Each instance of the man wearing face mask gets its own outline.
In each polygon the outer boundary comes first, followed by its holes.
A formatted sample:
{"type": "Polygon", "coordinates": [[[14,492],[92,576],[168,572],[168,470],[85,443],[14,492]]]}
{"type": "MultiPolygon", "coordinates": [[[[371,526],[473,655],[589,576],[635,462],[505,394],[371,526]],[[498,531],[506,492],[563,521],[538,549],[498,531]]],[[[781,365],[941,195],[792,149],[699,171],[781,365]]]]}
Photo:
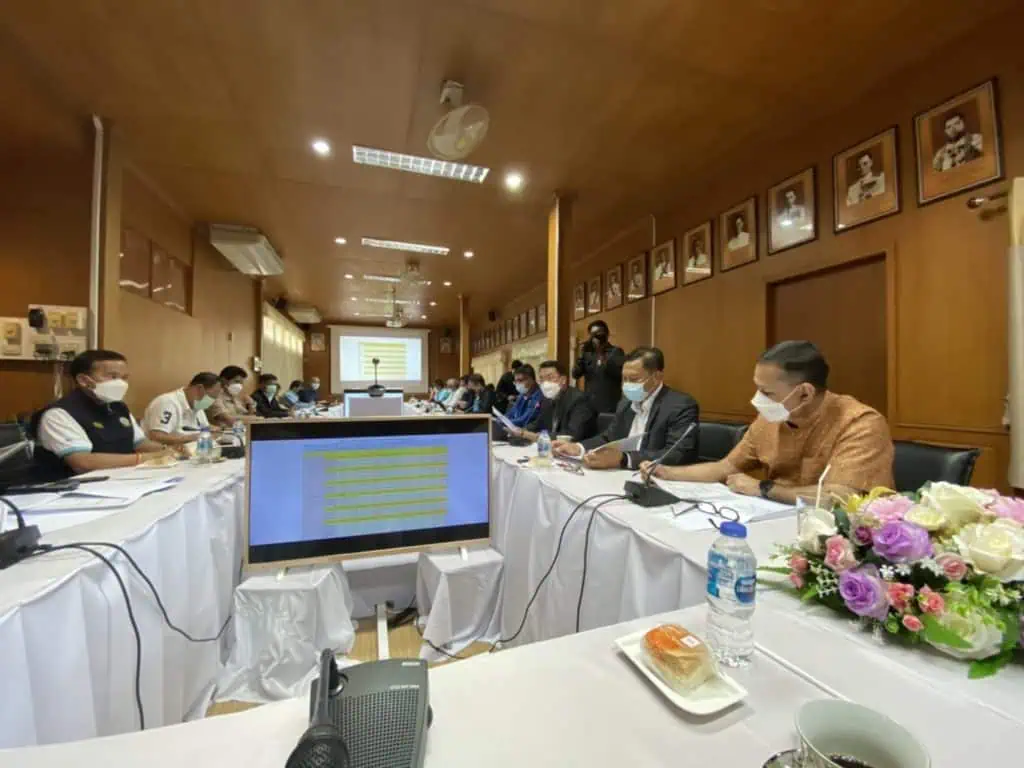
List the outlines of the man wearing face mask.
{"type": "Polygon", "coordinates": [[[516,430],[512,432],[512,437],[520,437],[523,430],[539,416],[541,405],[544,399],[541,389],[537,386],[535,370],[531,364],[525,364],[517,368],[514,376],[515,386],[518,396],[514,404],[506,414],[506,418],[515,426],[516,430]]]}
{"type": "Polygon", "coordinates": [[[279,389],[279,383],[277,377],[272,374],[262,374],[259,379],[259,388],[252,395],[257,414],[265,418],[281,418],[289,416],[289,409],[278,402],[277,396],[279,389]]]}
{"type": "Polygon", "coordinates": [[[553,438],[557,436],[570,436],[574,442],[578,442],[594,436],[597,431],[597,415],[588,396],[576,388],[569,386],[568,369],[564,363],[554,360],[548,360],[541,363],[538,369],[538,381],[544,399],[537,418],[526,427],[519,436],[534,443],[540,432],[545,429],[553,438]]]}
{"type": "Polygon", "coordinates": [[[195,375],[187,386],[158,396],[147,407],[143,421],[145,432],[149,439],[167,446],[178,446],[198,440],[201,428],[210,426],[205,412],[222,392],[220,378],[212,372],[202,372],[195,375]]]}
{"type": "Polygon", "coordinates": [[[222,393],[207,410],[206,415],[211,424],[224,427],[231,427],[238,421],[245,417],[255,414],[255,405],[252,399],[244,393],[244,383],[248,376],[247,372],[239,366],[228,365],[220,373],[220,378],[222,385],[222,393]]]}
{"type": "Polygon", "coordinates": [[[622,396],[622,372],[625,355],[623,349],[610,344],[608,325],[602,320],[596,320],[589,325],[589,340],[583,344],[580,356],[574,366],[572,373],[573,379],[584,378],[584,390],[591,399],[593,405],[598,413],[611,413],[615,411],[622,396]]]}
{"type": "Polygon", "coordinates": [[[70,365],[69,373],[76,386],[73,392],[33,415],[30,430],[36,441],[34,456],[39,480],[57,480],[85,472],[137,465],[150,456],[164,451],[164,446],[147,439],[123,400],[128,388],[128,368],[125,356],[110,350],[89,350],[77,356],[70,365]]]}
{"type": "Polygon", "coordinates": [[[740,442],[724,460],[687,467],[655,468],[656,477],[702,482],[726,482],[732,491],[793,504],[800,497],[813,496],[823,471],[831,465],[823,491],[842,496],[880,486],[892,487],[893,446],[885,417],[851,396],[835,394],[827,389],[829,366],[815,345],[807,341],[783,341],[761,354],[753,373],[756,390],[752,403],[760,414],[740,442]],[[748,473],[759,470],[765,474],[765,480],[756,479],[748,473]]]}
{"type": "Polygon", "coordinates": [[[298,394],[299,401],[306,404],[315,404],[318,400],[321,383],[319,377],[315,376],[309,380],[308,386],[301,388],[298,394]]]}
{"type": "Polygon", "coordinates": [[[684,440],[680,440],[690,426],[699,423],[699,406],[689,394],[675,391],[664,385],[664,354],[657,347],[639,347],[628,355],[622,368],[622,389],[624,397],[610,426],[601,434],[580,443],[569,443],[556,440],[552,447],[556,454],[570,456],[582,456],[584,464],[591,469],[638,469],[642,462],[658,459],[667,466],[694,462],[698,454],[698,430],[693,428],[684,440]],[[624,452],[616,446],[601,447],[612,442],[641,435],[638,449],[624,452]]]}

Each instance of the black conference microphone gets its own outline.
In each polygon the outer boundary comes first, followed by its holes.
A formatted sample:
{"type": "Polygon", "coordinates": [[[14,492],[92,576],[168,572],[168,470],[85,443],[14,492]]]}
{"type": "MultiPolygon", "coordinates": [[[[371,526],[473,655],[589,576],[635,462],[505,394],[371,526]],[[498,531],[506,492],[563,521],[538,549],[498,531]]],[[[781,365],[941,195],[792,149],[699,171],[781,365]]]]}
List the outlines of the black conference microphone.
{"type": "Polygon", "coordinates": [[[624,491],[629,500],[642,507],[654,507],[667,506],[678,502],[679,498],[652,483],[651,478],[654,471],[667,455],[685,440],[696,427],[696,423],[692,422],[676,442],[671,446],[657,459],[651,463],[648,474],[643,482],[627,481],[624,487],[624,491]]]}
{"type": "Polygon", "coordinates": [[[329,709],[329,698],[333,687],[332,683],[338,676],[335,659],[330,648],[321,651],[320,675],[317,687],[317,699],[310,725],[288,758],[285,768],[349,768],[350,758],[347,746],[339,730],[332,720],[329,709]]]}
{"type": "Polygon", "coordinates": [[[27,526],[21,511],[15,504],[0,496],[0,502],[10,508],[16,517],[18,528],[5,532],[0,529],[0,569],[8,567],[22,560],[36,550],[41,536],[39,528],[35,525],[27,526]]]}
{"type": "Polygon", "coordinates": [[[384,396],[386,388],[378,383],[378,367],[381,359],[375,357],[371,361],[374,367],[374,384],[368,387],[367,391],[369,396],[372,398],[379,398],[384,396]]]}

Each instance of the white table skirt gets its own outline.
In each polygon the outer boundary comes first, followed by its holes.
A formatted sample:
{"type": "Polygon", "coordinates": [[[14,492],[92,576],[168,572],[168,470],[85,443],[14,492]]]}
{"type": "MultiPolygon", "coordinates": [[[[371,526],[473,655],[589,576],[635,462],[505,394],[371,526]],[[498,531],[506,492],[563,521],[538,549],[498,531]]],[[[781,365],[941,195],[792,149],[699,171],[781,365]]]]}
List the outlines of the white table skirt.
{"type": "MultiPolygon", "coordinates": [[[[59,552],[38,557],[0,572],[0,746],[30,745],[120,733],[138,728],[134,690],[135,644],[117,581],[102,563],[83,552],[59,552]]],[[[56,544],[86,541],[108,541],[124,546],[154,582],[173,623],[196,637],[215,636],[230,611],[232,589],[237,582],[241,555],[240,527],[243,508],[243,463],[235,461],[213,466],[168,469],[185,479],[172,489],[147,497],[115,514],[45,535],[44,542],[56,544]]],[[[149,590],[126,561],[113,550],[98,548],[111,557],[128,586],[143,642],[142,695],[147,727],[179,722],[205,705],[218,671],[222,643],[191,644],[165,626],[149,590]]]]}
{"type": "MultiPolygon", "coordinates": [[[[704,571],[682,555],[681,544],[696,531],[715,531],[705,515],[691,513],[675,519],[671,508],[645,509],[624,501],[612,501],[601,506],[592,526],[580,629],[590,629],[697,604],[704,600],[704,571]]],[[[561,529],[578,503],[596,494],[619,494],[633,473],[626,471],[587,471],[582,477],[558,469],[536,470],[518,466],[515,460],[533,450],[503,446],[495,448],[492,470],[492,545],[505,556],[500,623],[502,637],[511,638],[521,623],[528,600],[554,557],[561,529]]],[[[516,643],[552,638],[574,632],[581,582],[585,531],[597,500],[580,509],[569,525],[556,566],[527,615],[526,624],[516,643]]],[[[780,505],[736,496],[731,503],[744,513],[778,513],[780,505]]]]}
{"type": "MultiPolygon", "coordinates": [[[[695,608],[484,656],[430,670],[430,697],[435,719],[428,736],[426,765],[447,768],[509,768],[523,766],[661,767],[674,765],[759,766],[771,753],[795,746],[793,715],[804,702],[830,697],[828,690],[799,668],[806,658],[818,658],[817,639],[788,633],[787,616],[766,611],[755,616],[755,630],[784,661],[757,652],[750,668],[732,673],[750,692],[744,703],[715,717],[694,718],[677,711],[612,648],[614,638],[672,619],[700,633],[704,627],[704,608],[695,608]]],[[[51,768],[68,765],[101,765],[110,768],[218,767],[228,762],[254,768],[280,768],[306,726],[309,705],[303,697],[238,714],[112,738],[0,753],[3,768],[51,768]]],[[[930,750],[934,768],[958,768],[965,765],[1015,765],[1018,761],[1024,726],[951,695],[939,695],[927,681],[905,674],[874,654],[852,654],[834,670],[841,692],[894,718],[917,736],[930,750]]]]}

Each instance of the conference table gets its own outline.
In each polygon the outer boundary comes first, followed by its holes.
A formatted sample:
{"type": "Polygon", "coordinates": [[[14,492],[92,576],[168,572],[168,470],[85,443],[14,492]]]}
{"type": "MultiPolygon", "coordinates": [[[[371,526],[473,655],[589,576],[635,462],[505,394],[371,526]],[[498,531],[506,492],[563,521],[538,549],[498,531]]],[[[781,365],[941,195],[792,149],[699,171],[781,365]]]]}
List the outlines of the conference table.
{"type": "MultiPolygon", "coordinates": [[[[807,632],[793,630],[791,611],[757,610],[754,622],[759,645],[749,667],[729,673],[749,692],[742,702],[713,716],[696,717],[677,710],[613,647],[616,638],[667,621],[676,621],[699,633],[704,631],[704,608],[696,607],[497,652],[429,670],[429,696],[435,717],[427,738],[426,765],[439,768],[550,766],[637,767],[682,765],[759,767],[771,754],[795,746],[793,715],[806,702],[837,697],[852,699],[894,718],[929,748],[934,768],[960,768],[966,765],[1016,765],[1024,742],[1024,724],[1001,711],[943,689],[942,681],[921,676],[879,651],[869,652],[822,639],[826,630],[810,626],[807,632]]],[[[243,764],[252,768],[280,768],[307,724],[308,702],[300,697],[239,713],[138,733],[0,753],[4,768],[51,768],[74,765],[216,768],[226,764],[243,764]]],[[[1015,683],[1019,687],[1022,678],[1014,669],[1015,683]]]]}

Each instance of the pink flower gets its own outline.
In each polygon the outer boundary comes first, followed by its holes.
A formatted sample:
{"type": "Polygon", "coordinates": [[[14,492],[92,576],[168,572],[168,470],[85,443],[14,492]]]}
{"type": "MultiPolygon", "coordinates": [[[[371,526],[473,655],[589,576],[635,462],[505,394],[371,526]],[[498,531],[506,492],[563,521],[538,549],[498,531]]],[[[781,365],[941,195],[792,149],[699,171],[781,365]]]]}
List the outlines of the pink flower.
{"type": "Polygon", "coordinates": [[[998,517],[1011,519],[1019,523],[1024,524],[1024,499],[1009,497],[999,497],[995,502],[988,507],[989,511],[998,517]]]}
{"type": "Polygon", "coordinates": [[[826,540],[825,545],[826,551],[824,560],[826,565],[837,573],[841,572],[857,565],[858,563],[853,551],[853,544],[842,535],[834,535],[826,540]]]}
{"type": "Polygon", "coordinates": [[[899,495],[883,497],[869,503],[861,512],[870,515],[882,523],[901,521],[906,513],[914,504],[909,498],[899,495]]]}
{"type": "Polygon", "coordinates": [[[913,597],[915,593],[914,587],[909,584],[895,582],[887,584],[887,597],[890,605],[899,612],[905,612],[909,606],[909,602],[913,597]]]}
{"type": "Polygon", "coordinates": [[[798,553],[792,555],[789,561],[789,567],[794,571],[801,574],[804,573],[808,570],[809,563],[806,557],[798,553]]]}
{"type": "Polygon", "coordinates": [[[803,576],[799,573],[794,571],[789,574],[789,578],[794,587],[798,589],[803,589],[805,582],[803,576]]]}
{"type": "Polygon", "coordinates": [[[964,560],[958,555],[950,552],[946,552],[939,555],[935,558],[937,563],[941,566],[947,578],[953,581],[960,581],[964,579],[967,574],[968,567],[964,560]]]}
{"type": "Polygon", "coordinates": [[[924,626],[921,620],[917,616],[910,614],[902,616],[902,625],[908,630],[915,633],[920,632],[924,626]]]}
{"type": "Polygon", "coordinates": [[[873,539],[873,532],[871,528],[867,526],[857,526],[852,533],[853,538],[859,545],[866,546],[871,544],[873,539]]]}
{"type": "Polygon", "coordinates": [[[934,615],[939,615],[943,613],[945,609],[945,604],[942,596],[926,586],[921,589],[918,598],[918,603],[923,612],[934,615]]]}

